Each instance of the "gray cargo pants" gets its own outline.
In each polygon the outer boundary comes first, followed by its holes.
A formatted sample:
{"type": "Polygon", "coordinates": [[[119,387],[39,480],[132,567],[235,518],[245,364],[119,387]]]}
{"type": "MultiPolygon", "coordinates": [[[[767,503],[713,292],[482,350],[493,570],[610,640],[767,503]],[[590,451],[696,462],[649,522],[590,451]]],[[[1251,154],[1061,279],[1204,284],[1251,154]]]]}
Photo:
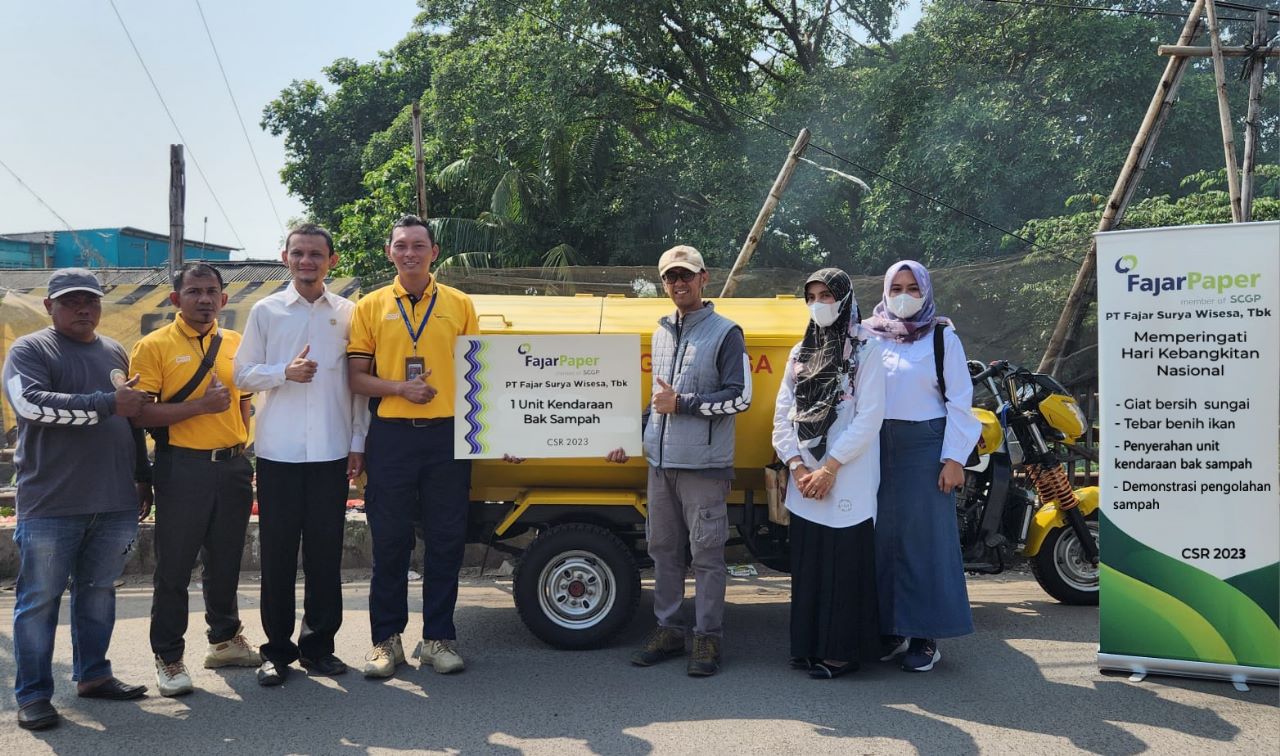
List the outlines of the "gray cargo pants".
{"type": "Polygon", "coordinates": [[[686,543],[690,547],[695,581],[695,634],[721,636],[726,584],[724,548],[728,535],[726,500],[731,482],[699,475],[696,471],[663,469],[650,466],[648,474],[648,519],[646,525],[648,552],[654,563],[654,609],[658,626],[684,629],[680,610],[683,602],[685,573],[684,552],[686,543]]]}

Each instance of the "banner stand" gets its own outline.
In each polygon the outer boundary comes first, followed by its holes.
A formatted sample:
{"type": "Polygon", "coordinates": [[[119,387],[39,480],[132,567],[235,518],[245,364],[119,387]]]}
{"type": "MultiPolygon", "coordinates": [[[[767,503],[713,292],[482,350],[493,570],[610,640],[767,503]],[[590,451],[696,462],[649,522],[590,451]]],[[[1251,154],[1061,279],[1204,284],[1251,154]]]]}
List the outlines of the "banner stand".
{"type": "Polygon", "coordinates": [[[1140,678],[1150,674],[1163,674],[1194,678],[1227,681],[1232,682],[1238,690],[1247,690],[1247,683],[1280,686],[1280,670],[1226,664],[1112,654],[1099,652],[1097,656],[1099,670],[1129,672],[1140,678]]]}
{"type": "Polygon", "coordinates": [[[1136,680],[1150,673],[1229,681],[1242,690],[1250,683],[1280,685],[1280,340],[1280,221],[1130,230],[1097,234],[1098,274],[1100,504],[1099,509],[1099,668],[1131,672],[1136,680]]]}

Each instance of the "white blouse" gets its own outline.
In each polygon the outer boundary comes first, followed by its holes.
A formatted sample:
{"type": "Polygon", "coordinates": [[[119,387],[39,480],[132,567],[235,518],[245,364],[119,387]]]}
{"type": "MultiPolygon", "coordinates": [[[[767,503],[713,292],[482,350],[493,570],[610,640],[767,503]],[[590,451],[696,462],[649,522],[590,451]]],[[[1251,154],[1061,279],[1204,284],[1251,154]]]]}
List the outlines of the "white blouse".
{"type": "Polygon", "coordinates": [[[821,499],[806,498],[799,492],[793,475],[789,477],[786,499],[786,509],[807,520],[833,528],[849,527],[876,517],[876,502],[880,476],[879,433],[885,406],[885,375],[881,345],[872,337],[859,348],[859,365],[851,395],[847,375],[841,377],[841,392],[836,419],[827,434],[826,455],[819,461],[806,449],[801,449],[794,419],[796,357],[800,344],[793,348],[788,359],[776,401],[772,442],[780,460],[786,461],[799,455],[808,469],[815,470],[829,455],[841,463],[835,482],[827,496],[821,499]]]}
{"type": "Polygon", "coordinates": [[[934,340],[932,332],[914,342],[901,343],[885,338],[880,339],[886,371],[886,402],[885,419],[920,421],[945,417],[946,423],[940,462],[951,459],[963,464],[976,444],[981,432],[981,424],[972,413],[972,384],[962,343],[952,327],[947,327],[944,333],[944,351],[943,374],[946,382],[948,399],[945,406],[938,386],[933,345],[934,340]]]}

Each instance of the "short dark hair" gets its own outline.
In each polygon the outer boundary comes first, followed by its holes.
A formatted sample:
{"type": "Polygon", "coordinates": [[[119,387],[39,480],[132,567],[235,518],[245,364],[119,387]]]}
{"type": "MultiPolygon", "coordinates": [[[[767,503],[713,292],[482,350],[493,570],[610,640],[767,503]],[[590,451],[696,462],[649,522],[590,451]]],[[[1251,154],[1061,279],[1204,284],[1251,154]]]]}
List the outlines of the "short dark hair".
{"type": "Polygon", "coordinates": [[[316,236],[322,237],[326,242],[330,257],[335,253],[333,241],[331,233],[323,227],[315,223],[307,222],[290,228],[285,240],[285,249],[287,250],[290,241],[293,235],[316,236]]]}
{"type": "Polygon", "coordinates": [[[430,243],[435,244],[434,235],[428,223],[418,216],[411,214],[406,214],[394,222],[388,235],[386,244],[390,246],[395,229],[400,228],[420,226],[425,229],[430,243]]]}
{"type": "Polygon", "coordinates": [[[189,275],[196,277],[214,277],[218,281],[220,290],[225,288],[221,272],[215,267],[203,262],[187,262],[177,271],[173,274],[172,283],[174,291],[180,291],[184,283],[184,276],[189,275]]]}

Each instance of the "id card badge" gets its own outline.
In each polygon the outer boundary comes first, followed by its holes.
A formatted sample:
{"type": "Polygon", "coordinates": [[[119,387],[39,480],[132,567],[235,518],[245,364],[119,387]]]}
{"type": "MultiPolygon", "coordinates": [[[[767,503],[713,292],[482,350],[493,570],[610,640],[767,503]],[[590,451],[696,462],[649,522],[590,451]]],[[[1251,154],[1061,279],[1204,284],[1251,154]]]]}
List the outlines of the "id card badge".
{"type": "Polygon", "coordinates": [[[425,373],[425,362],[424,358],[415,356],[405,358],[405,380],[414,380],[422,377],[425,373]]]}

